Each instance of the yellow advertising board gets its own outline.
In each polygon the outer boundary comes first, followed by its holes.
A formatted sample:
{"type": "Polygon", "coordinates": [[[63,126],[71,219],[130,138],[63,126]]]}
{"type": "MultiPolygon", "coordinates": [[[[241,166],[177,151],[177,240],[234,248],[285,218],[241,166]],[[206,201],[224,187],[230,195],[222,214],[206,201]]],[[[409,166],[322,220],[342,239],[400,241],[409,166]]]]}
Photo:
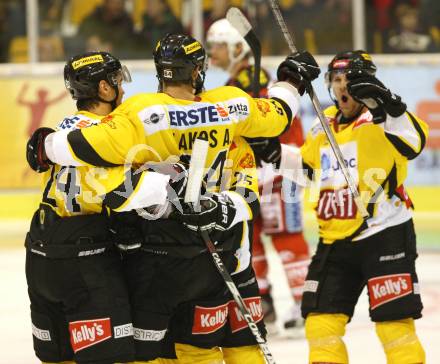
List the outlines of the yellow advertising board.
{"type": "Polygon", "coordinates": [[[66,116],[77,110],[75,104],[69,96],[64,86],[62,77],[58,75],[50,76],[45,75],[44,77],[0,77],[0,161],[2,169],[0,175],[0,188],[14,189],[19,188],[32,188],[39,187],[40,181],[38,174],[32,171],[27,165],[25,155],[25,148],[28,138],[35,129],[42,126],[54,127],[66,116]]]}

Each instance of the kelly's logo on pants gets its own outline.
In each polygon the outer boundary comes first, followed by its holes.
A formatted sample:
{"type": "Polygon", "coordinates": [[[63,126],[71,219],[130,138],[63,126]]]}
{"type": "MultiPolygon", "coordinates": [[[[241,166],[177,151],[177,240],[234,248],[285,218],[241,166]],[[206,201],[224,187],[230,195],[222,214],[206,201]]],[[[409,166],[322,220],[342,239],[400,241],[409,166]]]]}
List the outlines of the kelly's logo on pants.
{"type": "Polygon", "coordinates": [[[112,337],[111,329],[111,325],[110,318],[102,318],[100,319],[96,319],[77,321],[69,323],[69,329],[72,348],[75,353],[81,350],[106,340],[112,337]]]}
{"type": "MultiPolygon", "coordinates": [[[[231,330],[233,333],[248,327],[247,322],[241,313],[235,301],[229,301],[229,318],[231,330]]],[[[263,319],[263,312],[260,297],[250,297],[244,299],[245,304],[247,309],[251,315],[255,323],[257,323],[263,319]]]]}
{"type": "Polygon", "coordinates": [[[413,291],[413,286],[411,276],[409,273],[400,273],[402,274],[397,274],[381,276],[369,279],[368,282],[368,288],[370,300],[370,308],[372,310],[384,304],[404,296],[411,294],[413,291]]]}
{"type": "Polygon", "coordinates": [[[218,330],[225,325],[227,320],[228,314],[228,305],[227,303],[214,307],[195,306],[194,315],[194,319],[192,331],[193,334],[208,334],[214,332],[218,330]]]}

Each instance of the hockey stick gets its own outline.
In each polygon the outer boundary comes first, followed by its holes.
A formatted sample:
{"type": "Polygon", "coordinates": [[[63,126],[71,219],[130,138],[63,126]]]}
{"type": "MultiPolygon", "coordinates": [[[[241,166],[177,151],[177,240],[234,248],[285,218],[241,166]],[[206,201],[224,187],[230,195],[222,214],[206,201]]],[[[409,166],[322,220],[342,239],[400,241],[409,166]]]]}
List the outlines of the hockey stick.
{"type": "MultiPolygon", "coordinates": [[[[356,185],[353,178],[347,168],[341,151],[335,139],[334,135],[328,125],[326,118],[323,113],[320,103],[314,91],[313,87],[310,82],[310,87],[307,87],[307,91],[311,99],[314,108],[320,121],[322,127],[325,133],[346,181],[354,200],[361,215],[365,219],[369,217],[369,214],[363,203],[356,185]]],[[[288,45],[289,49],[293,53],[297,52],[293,39],[287,27],[284,19],[279,7],[277,0],[268,0],[272,11],[288,45]]]]}
{"type": "MultiPolygon", "coordinates": [[[[199,229],[199,232],[209,252],[217,269],[221,275],[235,302],[242,315],[246,321],[260,348],[268,364],[276,364],[266,342],[248,310],[244,301],[216,249],[215,245],[212,241],[207,231],[199,229]]],[[[197,212],[196,208],[200,209],[199,198],[208,147],[208,141],[200,139],[196,139],[192,150],[190,166],[188,174],[188,180],[184,200],[187,203],[191,203],[197,212]]]]}
{"type": "Polygon", "coordinates": [[[235,7],[231,7],[226,14],[226,18],[230,23],[240,34],[244,38],[246,42],[249,46],[253,54],[254,60],[253,87],[252,93],[255,98],[259,97],[260,91],[260,83],[261,61],[261,45],[259,40],[251,25],[248,20],[241,11],[241,10],[235,7]]]}

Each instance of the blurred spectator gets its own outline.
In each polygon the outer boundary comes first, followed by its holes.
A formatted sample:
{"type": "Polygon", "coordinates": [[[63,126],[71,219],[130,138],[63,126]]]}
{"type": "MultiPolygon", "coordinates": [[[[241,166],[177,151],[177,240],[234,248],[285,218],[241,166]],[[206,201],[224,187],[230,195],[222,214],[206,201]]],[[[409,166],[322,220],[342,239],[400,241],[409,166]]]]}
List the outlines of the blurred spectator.
{"type": "Polygon", "coordinates": [[[204,12],[203,16],[204,22],[204,31],[206,35],[206,33],[213,22],[215,21],[226,17],[226,13],[228,9],[232,6],[230,0],[213,0],[212,2],[212,6],[209,10],[205,11],[204,12]]]}
{"type": "Polygon", "coordinates": [[[39,36],[38,42],[39,62],[55,62],[64,61],[65,56],[64,53],[64,47],[63,42],[61,37],[57,35],[52,35],[48,36],[39,36]]]}
{"type": "Polygon", "coordinates": [[[334,20],[323,10],[324,0],[298,0],[291,8],[286,11],[287,26],[294,35],[297,48],[303,50],[307,50],[314,54],[320,52],[320,47],[323,43],[322,39],[325,34],[326,29],[325,28],[326,24],[333,24],[334,20]]]}
{"type": "Polygon", "coordinates": [[[63,1],[59,0],[40,0],[38,4],[39,8],[40,28],[40,35],[47,35],[60,34],[60,28],[62,17],[63,5],[63,1]]]}
{"type": "Polygon", "coordinates": [[[5,3],[7,8],[7,14],[8,26],[7,31],[12,37],[19,36],[26,36],[26,17],[23,15],[26,14],[26,1],[22,0],[7,0],[5,1],[1,1],[1,3],[5,3]]]}
{"type": "MultiPolygon", "coordinates": [[[[289,51],[284,38],[274,18],[268,3],[265,1],[254,0],[253,7],[250,11],[255,31],[261,43],[263,55],[287,55],[289,51]]],[[[291,21],[286,17],[286,22],[291,21]]]]}
{"type": "Polygon", "coordinates": [[[91,36],[87,39],[85,51],[88,52],[99,51],[103,51],[111,53],[113,52],[113,48],[111,43],[109,42],[103,41],[98,35],[95,35],[91,36]]]}
{"type": "Polygon", "coordinates": [[[8,52],[10,39],[10,35],[9,35],[7,30],[8,26],[7,15],[8,10],[6,4],[4,3],[0,3],[0,63],[7,62],[8,58],[8,52]]]}
{"type": "Polygon", "coordinates": [[[397,28],[391,31],[388,41],[388,49],[390,52],[403,53],[409,53],[432,52],[435,50],[434,44],[430,35],[423,31],[422,31],[419,20],[419,10],[415,7],[410,5],[402,4],[397,7],[395,12],[396,18],[398,24],[397,28]]]}
{"type": "Polygon", "coordinates": [[[419,18],[420,23],[425,25],[435,44],[437,49],[440,49],[440,0],[421,0],[420,3],[420,20],[419,18]]]}
{"type": "Polygon", "coordinates": [[[141,45],[141,52],[148,57],[152,57],[152,51],[159,40],[169,33],[179,33],[183,32],[183,27],[180,21],[175,16],[166,0],[146,0],[147,2],[146,13],[143,15],[142,20],[143,27],[140,33],[141,45]]]}
{"type": "MultiPolygon", "coordinates": [[[[367,16],[366,20],[367,34],[367,50],[374,53],[382,53],[390,50],[387,41],[390,36],[394,36],[400,27],[399,23],[399,19],[395,16],[397,8],[402,5],[408,5],[413,7],[420,6],[421,3],[425,3],[432,2],[432,5],[440,3],[437,0],[366,0],[366,10],[367,16]]],[[[431,9],[429,9],[427,18],[430,18],[431,14],[431,9]]],[[[427,25],[426,20],[422,23],[427,25]]]]}
{"type": "Polygon", "coordinates": [[[78,31],[78,35],[84,42],[84,44],[88,44],[91,37],[98,37],[103,43],[109,43],[115,55],[124,58],[129,58],[135,47],[134,41],[133,22],[130,16],[125,9],[125,0],[104,0],[103,5],[98,7],[88,16],[81,22],[78,31]]]}
{"type": "Polygon", "coordinates": [[[317,38],[318,53],[323,54],[334,54],[349,49],[353,48],[352,23],[352,0],[326,0],[321,13],[325,15],[318,29],[320,35],[318,40],[317,38]]]}

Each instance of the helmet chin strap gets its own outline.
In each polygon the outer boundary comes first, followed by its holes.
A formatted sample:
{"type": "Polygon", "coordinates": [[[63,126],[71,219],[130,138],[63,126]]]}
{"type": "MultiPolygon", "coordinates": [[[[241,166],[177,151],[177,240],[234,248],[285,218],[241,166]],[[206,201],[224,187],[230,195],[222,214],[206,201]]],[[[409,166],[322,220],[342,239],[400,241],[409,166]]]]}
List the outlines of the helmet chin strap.
{"type": "Polygon", "coordinates": [[[197,76],[196,78],[192,80],[192,86],[194,90],[194,94],[196,95],[203,91],[203,87],[204,83],[205,75],[202,71],[198,70],[197,72],[197,76]]]}

